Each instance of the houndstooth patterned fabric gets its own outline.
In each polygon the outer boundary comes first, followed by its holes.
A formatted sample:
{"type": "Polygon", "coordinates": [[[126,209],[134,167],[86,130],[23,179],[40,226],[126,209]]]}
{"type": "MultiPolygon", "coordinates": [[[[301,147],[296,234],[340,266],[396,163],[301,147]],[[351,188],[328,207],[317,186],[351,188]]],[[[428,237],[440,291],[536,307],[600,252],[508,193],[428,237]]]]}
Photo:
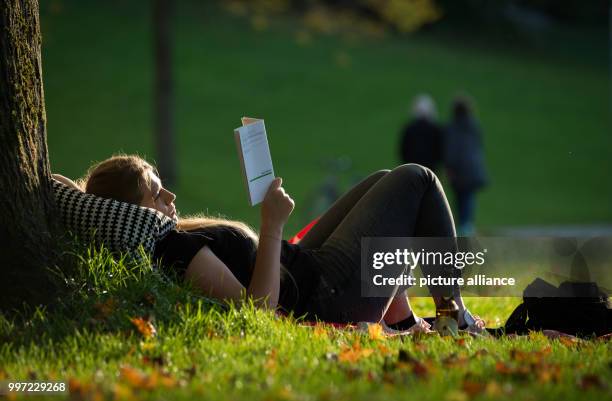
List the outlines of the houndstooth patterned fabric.
{"type": "Polygon", "coordinates": [[[82,192],[57,181],[53,180],[53,188],[56,201],[64,226],[80,238],[93,238],[93,240],[106,246],[114,253],[126,253],[130,257],[141,263],[146,260],[140,249],[141,244],[148,256],[152,255],[157,241],[161,239],[176,226],[176,221],[153,209],[139,206],[132,204],[104,198],[82,192]]]}

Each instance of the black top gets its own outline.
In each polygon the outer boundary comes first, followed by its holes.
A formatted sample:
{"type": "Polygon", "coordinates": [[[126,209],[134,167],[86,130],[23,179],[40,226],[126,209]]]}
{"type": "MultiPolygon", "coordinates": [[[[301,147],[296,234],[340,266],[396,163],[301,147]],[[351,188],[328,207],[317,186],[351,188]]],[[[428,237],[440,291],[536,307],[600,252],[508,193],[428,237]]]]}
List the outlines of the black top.
{"type": "MultiPolygon", "coordinates": [[[[254,269],[257,249],[254,241],[232,226],[221,225],[190,231],[183,231],[173,230],[156,244],[153,259],[159,263],[163,271],[171,273],[182,279],[189,264],[197,252],[204,246],[208,246],[217,257],[226,264],[231,271],[244,287],[248,287],[254,269]]],[[[279,299],[279,305],[288,311],[299,311],[316,282],[315,274],[311,269],[297,268],[296,260],[301,257],[300,246],[295,244],[289,244],[286,240],[282,240],[280,262],[286,268],[286,272],[281,272],[281,285],[279,299]]]]}

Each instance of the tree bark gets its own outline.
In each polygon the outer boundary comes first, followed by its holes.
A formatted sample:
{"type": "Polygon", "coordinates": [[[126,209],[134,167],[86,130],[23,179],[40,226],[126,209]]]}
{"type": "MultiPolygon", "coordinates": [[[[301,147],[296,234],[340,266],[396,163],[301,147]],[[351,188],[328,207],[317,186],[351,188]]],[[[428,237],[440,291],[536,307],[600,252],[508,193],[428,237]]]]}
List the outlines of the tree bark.
{"type": "Polygon", "coordinates": [[[32,305],[46,302],[55,292],[54,282],[46,268],[52,265],[56,254],[54,235],[56,231],[55,206],[52,190],[46,138],[46,123],[41,60],[41,37],[39,19],[39,6],[37,0],[1,0],[0,5],[0,207],[0,310],[6,311],[25,302],[32,305]]]}
{"type": "Polygon", "coordinates": [[[176,182],[176,169],[174,119],[174,102],[172,68],[172,26],[171,22],[174,5],[173,0],[153,0],[153,16],[155,72],[155,103],[154,116],[156,139],[157,167],[165,187],[172,188],[176,182]]]}

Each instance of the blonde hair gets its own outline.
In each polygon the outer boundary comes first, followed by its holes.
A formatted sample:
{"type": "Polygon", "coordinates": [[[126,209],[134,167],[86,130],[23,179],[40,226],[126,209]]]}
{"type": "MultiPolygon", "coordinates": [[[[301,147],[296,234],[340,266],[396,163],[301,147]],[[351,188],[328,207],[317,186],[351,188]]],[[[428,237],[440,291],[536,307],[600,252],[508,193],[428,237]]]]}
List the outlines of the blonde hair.
{"type": "MultiPolygon", "coordinates": [[[[149,170],[158,175],[156,168],[138,155],[117,154],[90,167],[86,175],[76,183],[87,193],[124,202],[140,205],[148,191],[151,192],[151,180],[149,170]]],[[[257,246],[258,238],[253,229],[246,223],[223,218],[203,215],[197,215],[178,219],[177,230],[188,231],[219,226],[229,226],[235,229],[245,237],[253,240],[257,246]]]]}

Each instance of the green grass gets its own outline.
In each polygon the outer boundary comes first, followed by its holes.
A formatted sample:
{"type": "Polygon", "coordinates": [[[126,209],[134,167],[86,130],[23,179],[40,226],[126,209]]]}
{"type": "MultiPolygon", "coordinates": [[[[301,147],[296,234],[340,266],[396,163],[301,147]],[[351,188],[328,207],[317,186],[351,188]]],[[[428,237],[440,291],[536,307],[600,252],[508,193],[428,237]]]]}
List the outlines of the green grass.
{"type": "MultiPolygon", "coordinates": [[[[416,399],[420,400],[515,399],[539,400],[572,399],[602,399],[609,395],[612,355],[609,342],[591,341],[576,343],[547,339],[537,332],[525,337],[496,339],[462,337],[455,339],[433,336],[376,339],[363,332],[325,327],[305,327],[293,318],[281,318],[251,306],[226,308],[196,295],[185,286],[178,286],[153,271],[121,261],[113,261],[107,251],[91,249],[84,253],[71,277],[71,291],[53,311],[39,310],[13,321],[0,314],[0,380],[69,380],[74,399],[148,399],[271,400],[416,399]],[[158,334],[147,339],[130,321],[138,317],[149,317],[158,334]]],[[[473,310],[492,322],[511,311],[517,300],[496,298],[472,302],[473,310]]],[[[421,298],[412,300],[419,313],[432,314],[429,302],[421,298]]]]}
{"type": "MultiPolygon", "coordinates": [[[[439,103],[443,120],[447,115],[447,105],[458,90],[467,90],[476,99],[485,137],[486,155],[493,183],[481,196],[477,225],[484,230],[506,225],[612,223],[612,186],[605,185],[607,172],[612,171],[609,83],[605,32],[581,32],[581,36],[565,34],[560,41],[549,41],[535,48],[514,43],[490,42],[479,39],[426,34],[377,40],[314,36],[309,45],[298,45],[292,20],[275,20],[268,31],[254,32],[245,20],[225,16],[211,7],[182,2],[177,11],[175,45],[176,110],[179,174],[177,206],[184,214],[203,211],[220,213],[258,225],[258,209],[248,207],[231,132],[243,114],[266,118],[276,173],[285,178],[284,186],[296,201],[296,210],[285,231],[292,234],[301,226],[307,195],[324,177],[319,160],[345,155],[351,157],[355,174],[362,176],[397,164],[396,151],[399,127],[405,122],[411,96],[423,91],[430,92],[439,103]]],[[[136,152],[154,159],[152,133],[152,65],[150,11],[147,5],[124,2],[82,4],[65,0],[59,9],[42,5],[43,57],[50,157],[53,170],[73,177],[82,175],[92,161],[104,159],[115,151],[136,152]]]]}
{"type": "MultiPolygon", "coordinates": [[[[477,98],[493,183],[482,196],[477,224],[486,230],[500,225],[611,222],[612,187],[603,184],[611,167],[609,106],[605,40],[589,34],[589,57],[571,58],[572,50],[582,44],[564,40],[562,55],[543,49],[537,51],[425,34],[412,37],[349,41],[339,38],[317,37],[307,46],[297,45],[290,20],[276,22],[269,31],[254,33],[245,21],[220,15],[210,8],[180,3],[176,30],[177,130],[180,176],[177,205],[185,213],[204,211],[225,214],[258,225],[257,209],[248,208],[231,133],[243,114],[266,118],[276,170],[297,202],[296,215],[287,226],[287,234],[298,230],[307,193],[323,178],[319,160],[348,154],[353,160],[355,173],[362,175],[396,164],[397,131],[405,119],[410,97],[423,90],[433,94],[443,109],[457,90],[464,89],[477,98]]],[[[519,338],[453,340],[436,337],[374,340],[359,332],[304,327],[291,318],[280,318],[249,306],[227,310],[151,271],[111,260],[107,252],[84,253],[69,294],[58,308],[24,315],[18,322],[0,316],[0,379],[42,379],[71,380],[78,400],[80,387],[84,398],[159,399],[179,399],[268,399],[272,400],[405,399],[461,401],[473,398],[543,400],[609,398],[612,358],[609,343],[593,341],[575,344],[549,340],[538,334],[519,338]],[[147,341],[129,319],[151,316],[158,335],[147,341]],[[159,382],[151,391],[140,388],[132,368],[159,382]],[[355,345],[375,352],[354,362],[343,361],[355,345]]],[[[80,176],[93,160],[100,160],[119,150],[152,156],[152,72],[150,12],[147,3],[58,1],[42,4],[43,58],[50,158],[53,170],[73,177],[80,176]]],[[[470,308],[494,326],[502,324],[519,300],[511,298],[468,299],[470,308]]],[[[419,315],[432,315],[433,306],[428,298],[411,300],[419,315]]]]}

